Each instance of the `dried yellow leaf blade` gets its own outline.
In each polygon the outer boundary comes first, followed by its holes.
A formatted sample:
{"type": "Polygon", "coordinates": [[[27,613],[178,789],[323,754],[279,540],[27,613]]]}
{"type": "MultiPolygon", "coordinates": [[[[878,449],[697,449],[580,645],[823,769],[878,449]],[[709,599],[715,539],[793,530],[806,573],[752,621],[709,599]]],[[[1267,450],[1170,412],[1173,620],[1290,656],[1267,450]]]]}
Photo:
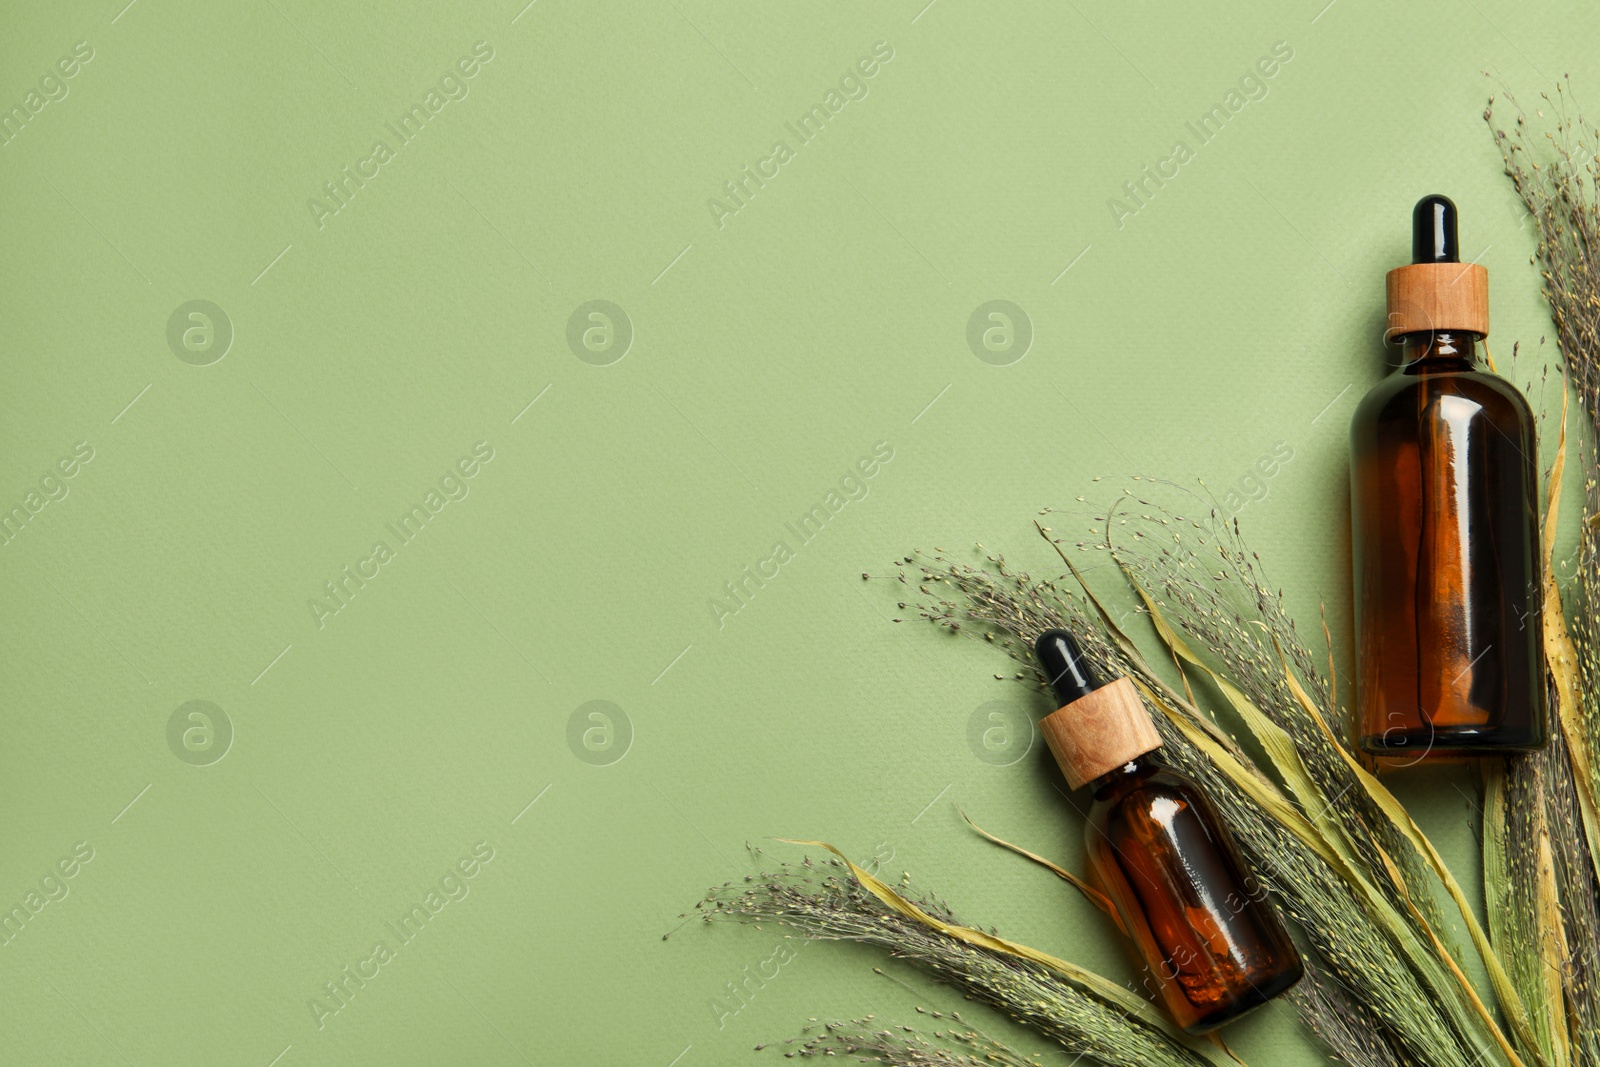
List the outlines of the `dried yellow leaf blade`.
{"type": "Polygon", "coordinates": [[[1536,904],[1541,942],[1539,947],[1546,1008],[1549,1013],[1550,1061],[1553,1067],[1569,1067],[1572,1058],[1565,1007],[1563,973],[1569,954],[1555,866],[1543,804],[1537,809],[1536,856],[1537,891],[1536,904]]]}
{"type": "MultiPolygon", "coordinates": [[[[1484,767],[1483,882],[1487,923],[1492,943],[1505,966],[1512,967],[1526,957],[1530,939],[1544,940],[1542,935],[1530,933],[1514,920],[1514,902],[1511,895],[1511,862],[1507,834],[1509,809],[1507,797],[1508,782],[1504,762],[1496,761],[1484,767]]],[[[1529,1021],[1539,1041],[1538,1047],[1552,1063],[1559,1065],[1570,1061],[1561,1054],[1571,1046],[1563,1040],[1561,1049],[1551,1045],[1552,1019],[1550,1014],[1540,1012],[1531,1015],[1529,1021]]],[[[1536,987],[1530,989],[1524,980],[1521,990],[1525,1003],[1542,1001],[1550,996],[1550,973],[1540,973],[1536,979],[1536,987]]],[[[1544,801],[1541,796],[1528,805],[1535,811],[1542,811],[1544,801]]]]}
{"type": "Polygon", "coordinates": [[[1183,1033],[1153,1005],[1100,975],[1042,951],[975,929],[945,922],[927,913],[869,872],[856,865],[841,851],[827,842],[812,840],[778,839],[786,843],[825,849],[843,862],[860,884],[895,912],[948,936],[976,947],[1026,960],[1052,971],[1094,997],[1114,1005],[1127,1015],[1220,1067],[1227,1067],[1213,1046],[1197,1042],[1183,1033]]]}
{"type": "MultiPolygon", "coordinates": [[[[1233,697],[1228,691],[1233,688],[1197,656],[1167,621],[1159,606],[1136,579],[1120,558],[1116,560],[1125,578],[1144,604],[1158,636],[1166,647],[1179,659],[1199,668],[1218,685],[1222,687],[1232,703],[1233,697]]],[[[1194,718],[1220,741],[1226,737],[1225,732],[1209,719],[1197,713],[1194,718]]],[[[1193,704],[1192,693],[1189,704],[1193,704]]]]}
{"type": "MultiPolygon", "coordinates": [[[[1131,664],[1148,677],[1156,677],[1145,660],[1137,644],[1120,626],[1102,601],[1058,544],[1054,541],[1036,520],[1035,526],[1046,541],[1052,546],[1099,615],[1107,631],[1131,664]]],[[[1218,742],[1233,751],[1238,751],[1236,747],[1221,729],[1194,709],[1192,701],[1187,704],[1174,700],[1175,705],[1192,712],[1191,717],[1218,742]]]]}
{"type": "Polygon", "coordinates": [[[1340,855],[1303,815],[1274,785],[1255,776],[1230,752],[1217,745],[1207,734],[1146,685],[1136,679],[1135,683],[1147,699],[1153,704],[1232,781],[1269,816],[1296,836],[1321,859],[1341,871],[1347,867],[1340,855]]]}
{"type": "Polygon", "coordinates": [[[1561,424],[1558,435],[1557,452],[1552,464],[1548,495],[1547,511],[1543,533],[1543,554],[1544,574],[1546,581],[1553,581],[1551,566],[1559,516],[1560,495],[1563,482],[1566,446],[1566,427],[1570,400],[1568,391],[1563,388],[1561,424]]]}
{"type": "MultiPolygon", "coordinates": [[[[1542,568],[1542,621],[1546,661],[1556,688],[1558,725],[1565,741],[1586,838],[1591,844],[1588,853],[1597,877],[1600,873],[1600,814],[1597,810],[1595,770],[1580,709],[1581,685],[1576,648],[1568,630],[1554,570],[1554,554],[1565,468],[1570,392],[1563,388],[1561,421],[1555,458],[1552,462],[1544,529],[1542,568]]],[[[1548,832],[1541,832],[1537,908],[1543,957],[1556,963],[1546,968],[1546,1007],[1554,1067],[1566,1067],[1572,1055],[1561,973],[1566,957],[1565,925],[1554,868],[1549,856],[1548,832]]]]}
{"type": "Polygon", "coordinates": [[[1082,878],[1042,856],[990,833],[977,824],[966,812],[958,807],[963,818],[975,831],[986,839],[1023,857],[1047,869],[1074,887],[1093,905],[1112,919],[1121,933],[1128,937],[1128,932],[1120,914],[1109,897],[1082,878]]]}
{"type": "MultiPolygon", "coordinates": [[[[1331,805],[1306,766],[1297,747],[1288,733],[1270,719],[1239,689],[1226,677],[1203,661],[1167,621],[1158,604],[1124,566],[1124,575],[1146,606],[1159,637],[1175,655],[1201,670],[1220,690],[1261,746],[1305,812],[1316,812],[1311,825],[1322,832],[1318,824],[1331,805]]],[[[1330,846],[1337,850],[1348,863],[1355,865],[1355,856],[1341,825],[1334,819],[1332,833],[1324,833],[1330,846]]]]}
{"type": "MultiPolygon", "coordinates": [[[[1543,1063],[1544,1058],[1529,1023],[1526,1008],[1459,884],[1437,850],[1390,791],[1339,743],[1317,706],[1295,676],[1280,648],[1279,655],[1287,683],[1296,699],[1332,745],[1366,793],[1398,833],[1423,856],[1457,906],[1476,949],[1482,959],[1501,1008],[1521,1043],[1543,1063]]],[[[1448,967],[1498,1042],[1509,1045],[1455,960],[1418,912],[1414,916],[1428,934],[1442,962],[1448,967]]],[[[1410,894],[1397,870],[1390,873],[1410,904],[1410,894]]]]}
{"type": "Polygon", "coordinates": [[[1226,1043],[1219,1031],[1213,1031],[1205,1035],[1205,1039],[1242,1067],[1248,1067],[1245,1063],[1226,1043]]]}
{"type": "MultiPolygon", "coordinates": [[[[1579,705],[1581,693],[1576,650],[1566,626],[1560,596],[1547,563],[1543,611],[1544,642],[1547,665],[1556,682],[1558,724],[1567,747],[1568,759],[1572,766],[1576,792],[1587,840],[1600,843],[1600,802],[1595,797],[1595,767],[1579,705]]],[[[1600,878],[1600,849],[1589,849],[1597,878],[1600,878]]]]}
{"type": "Polygon", "coordinates": [[[1513,936],[1508,925],[1510,871],[1506,837],[1506,776],[1503,761],[1493,761],[1485,765],[1483,775],[1484,788],[1482,853],[1485,912],[1493,945],[1505,946],[1513,936]]]}
{"type": "MultiPolygon", "coordinates": [[[[1555,684],[1557,696],[1557,717],[1573,770],[1581,815],[1587,840],[1600,843],[1600,801],[1596,795],[1596,768],[1580,710],[1581,684],[1577,651],[1566,624],[1563,607],[1553,565],[1553,553],[1559,515],[1566,453],[1566,430],[1569,396],[1563,389],[1562,419],[1556,456],[1552,464],[1544,529],[1542,594],[1542,620],[1546,662],[1555,684]]],[[[1596,875],[1600,879],[1600,847],[1592,847],[1589,852],[1596,875]]]]}
{"type": "MultiPolygon", "coordinates": [[[[1405,890],[1403,882],[1399,882],[1402,886],[1403,899],[1408,913],[1423,932],[1440,960],[1459,984],[1472,1007],[1489,1026],[1493,1027],[1493,1022],[1486,1006],[1459,965],[1414,901],[1409,891],[1405,890]]],[[[1398,881],[1399,873],[1387,852],[1379,846],[1378,853],[1384,865],[1398,881]]],[[[1510,1047],[1496,1029],[1495,1036],[1508,1056],[1514,1055],[1510,1047]]],[[[1528,1045],[1531,1052],[1537,1056],[1540,1050],[1537,1045],[1528,1045]]]]}
{"type": "Polygon", "coordinates": [[[1033,524],[1040,535],[1055,551],[1062,560],[1099,614],[1106,628],[1126,654],[1136,658],[1140,655],[1136,643],[1122,630],[1109,610],[1084,579],[1081,573],[1043,525],[1036,520],[1033,524]]]}
{"type": "Polygon", "coordinates": [[[1180,711],[1140,679],[1134,679],[1134,683],[1148,701],[1160,710],[1174,726],[1251,799],[1271,817],[1291,832],[1327,863],[1342,869],[1347,867],[1339,854],[1275,785],[1252,773],[1240,759],[1218,743],[1186,714],[1180,711]]]}

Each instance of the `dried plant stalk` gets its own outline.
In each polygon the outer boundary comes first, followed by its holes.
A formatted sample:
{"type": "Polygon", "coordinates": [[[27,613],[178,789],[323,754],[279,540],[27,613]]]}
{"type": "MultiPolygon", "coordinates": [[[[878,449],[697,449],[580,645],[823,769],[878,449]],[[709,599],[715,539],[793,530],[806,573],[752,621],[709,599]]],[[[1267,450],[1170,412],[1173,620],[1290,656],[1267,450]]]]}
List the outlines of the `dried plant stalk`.
{"type": "Polygon", "coordinates": [[[1600,490],[1593,448],[1600,422],[1600,172],[1600,135],[1578,110],[1569,83],[1564,79],[1530,117],[1509,92],[1502,94],[1511,123],[1504,125],[1492,96],[1483,115],[1501,151],[1505,169],[1537,232],[1535,257],[1556,331],[1564,375],[1586,416],[1587,442],[1578,452],[1584,502],[1574,580],[1561,590],[1552,557],[1559,512],[1567,421],[1563,402],[1560,450],[1552,467],[1546,532],[1545,629],[1559,729],[1549,750],[1509,761],[1503,777],[1491,771],[1486,827],[1487,881],[1504,878],[1489,891],[1504,907],[1497,943],[1530,997],[1541,996],[1538,1041],[1553,1064],[1600,1065],[1600,990],[1595,986],[1600,959],[1600,926],[1596,914],[1597,884],[1600,880],[1600,768],[1594,757],[1600,746],[1600,490]],[[1561,614],[1563,600],[1571,607],[1570,619],[1561,614]]]}
{"type": "MultiPolygon", "coordinates": [[[[1569,83],[1562,81],[1554,98],[1541,94],[1545,106],[1534,113],[1547,129],[1536,134],[1527,114],[1510,93],[1502,93],[1514,119],[1508,128],[1497,120],[1494,96],[1483,114],[1502,153],[1506,173],[1525,206],[1538,234],[1535,256],[1556,331],[1563,372],[1587,417],[1590,431],[1600,427],[1600,235],[1600,155],[1600,133],[1575,110],[1569,83]]],[[[1580,465],[1585,506],[1576,561],[1575,601],[1568,627],[1576,653],[1576,668],[1581,684],[1575,688],[1577,722],[1562,721],[1569,747],[1569,760],[1578,768],[1580,802],[1586,806],[1592,836],[1595,799],[1600,792],[1600,765],[1593,757],[1596,738],[1600,738],[1600,481],[1591,451],[1580,465]]]]}
{"type": "MultiPolygon", "coordinates": [[[[875,945],[916,964],[936,978],[1036,1029],[1069,1053],[1107,1066],[1135,1063],[1152,1067],[1216,1067],[1212,1056],[1173,1037],[1170,1029],[1148,1024],[1121,1004],[1092,994],[1040,964],[958,940],[895,910],[867,888],[859,872],[832,858],[818,863],[807,857],[800,865],[783,864],[775,872],[721,886],[698,905],[706,921],[728,920],[749,923],[777,922],[813,939],[854,941],[875,945]]],[[[927,894],[910,898],[917,908],[946,923],[964,926],[944,902],[927,894]]]]}
{"type": "MultiPolygon", "coordinates": [[[[965,1026],[958,1013],[947,1016],[959,1026],[926,1034],[906,1025],[887,1027],[876,1025],[871,1016],[847,1022],[815,1022],[798,1037],[785,1043],[787,1056],[794,1058],[831,1057],[849,1057],[901,1067],[1041,1067],[1039,1060],[1026,1058],[981,1031],[965,1026]]],[[[929,1012],[932,1019],[946,1018],[941,1013],[929,1012]]]]}
{"type": "Polygon", "coordinates": [[[1339,1059],[1352,1067],[1404,1067],[1405,1063],[1382,1036],[1382,1027],[1366,1008],[1332,977],[1321,972],[1315,960],[1307,961],[1305,976],[1300,984],[1288,994],[1302,1017],[1325,1046],[1336,1051],[1339,1059]]]}

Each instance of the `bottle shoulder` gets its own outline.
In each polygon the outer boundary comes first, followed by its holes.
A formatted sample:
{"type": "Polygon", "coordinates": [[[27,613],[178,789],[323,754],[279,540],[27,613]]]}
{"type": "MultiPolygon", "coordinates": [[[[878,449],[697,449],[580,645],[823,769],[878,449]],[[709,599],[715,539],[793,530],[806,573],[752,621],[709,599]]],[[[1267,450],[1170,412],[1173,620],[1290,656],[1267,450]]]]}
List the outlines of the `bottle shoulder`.
{"type": "Polygon", "coordinates": [[[1369,390],[1358,406],[1352,420],[1352,436],[1358,440],[1376,426],[1402,421],[1416,422],[1423,409],[1449,397],[1462,402],[1452,414],[1459,418],[1488,420],[1507,433],[1514,427],[1527,433],[1532,427],[1532,411],[1526,399],[1513,383],[1497,374],[1479,369],[1449,369],[1431,372],[1402,367],[1393,371],[1369,390]]]}
{"type": "Polygon", "coordinates": [[[1163,766],[1152,765],[1096,791],[1092,798],[1089,813],[1090,821],[1103,830],[1133,817],[1139,817],[1161,809],[1176,811],[1205,805],[1204,796],[1197,783],[1187,776],[1163,766]]]}

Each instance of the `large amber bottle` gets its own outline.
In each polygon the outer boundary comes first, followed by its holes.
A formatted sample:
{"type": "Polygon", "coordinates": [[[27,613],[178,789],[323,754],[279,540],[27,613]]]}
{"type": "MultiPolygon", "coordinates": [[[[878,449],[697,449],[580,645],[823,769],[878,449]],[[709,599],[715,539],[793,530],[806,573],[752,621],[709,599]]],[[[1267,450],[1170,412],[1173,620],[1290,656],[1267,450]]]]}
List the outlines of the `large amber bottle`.
{"type": "Polygon", "coordinates": [[[1538,749],[1548,741],[1542,642],[1536,443],[1530,407],[1514,385],[1479,366],[1476,346],[1488,333],[1487,273],[1481,265],[1459,263],[1456,208],[1446,197],[1429,195],[1417,204],[1413,216],[1413,263],[1388,272],[1388,341],[1401,345],[1401,365],[1365,396],[1351,424],[1352,544],[1355,601],[1359,746],[1388,767],[1430,760],[1538,749]]]}

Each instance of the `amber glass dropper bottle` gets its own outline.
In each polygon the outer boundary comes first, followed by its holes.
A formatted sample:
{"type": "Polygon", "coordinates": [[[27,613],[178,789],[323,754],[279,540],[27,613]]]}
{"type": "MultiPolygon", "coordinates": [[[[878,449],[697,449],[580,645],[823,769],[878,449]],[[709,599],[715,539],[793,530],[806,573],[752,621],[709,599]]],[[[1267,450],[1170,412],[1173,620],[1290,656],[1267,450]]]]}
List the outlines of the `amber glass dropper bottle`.
{"type": "Polygon", "coordinates": [[[1122,677],[1102,687],[1071,634],[1051,629],[1037,639],[1034,652],[1062,706],[1039,725],[1070,786],[1092,789],[1086,841],[1089,872],[1110,898],[1149,971],[1155,990],[1180,1028],[1192,1035],[1208,1032],[1291,988],[1303,976],[1302,962],[1278,912],[1248,868],[1214,807],[1193,781],[1148,759],[1162,743],[1131,681],[1122,677]]]}
{"type": "Polygon", "coordinates": [[[1351,428],[1352,543],[1356,631],[1358,744],[1384,766],[1537,749],[1549,740],[1543,665],[1535,435],[1530,407],[1512,383],[1479,367],[1476,348],[1488,331],[1487,271],[1476,263],[1460,264],[1456,207],[1448,198],[1436,195],[1419,200],[1413,212],[1413,263],[1388,272],[1388,341],[1401,345],[1401,365],[1364,397],[1351,428]]]}

